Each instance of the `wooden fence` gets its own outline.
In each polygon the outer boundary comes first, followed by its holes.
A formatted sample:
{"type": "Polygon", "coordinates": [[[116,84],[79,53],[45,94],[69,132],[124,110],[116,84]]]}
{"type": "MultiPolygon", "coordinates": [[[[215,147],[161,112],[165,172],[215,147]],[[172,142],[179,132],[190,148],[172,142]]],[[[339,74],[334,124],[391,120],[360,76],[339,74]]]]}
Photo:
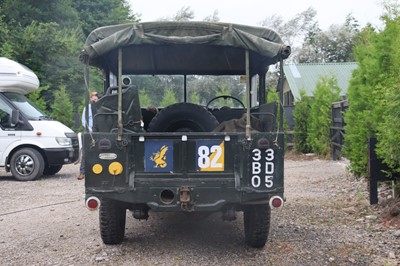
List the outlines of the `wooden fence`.
{"type": "MultiPolygon", "coordinates": [[[[399,173],[395,173],[380,159],[379,159],[375,151],[375,149],[377,142],[377,138],[369,138],[368,141],[368,173],[367,173],[370,204],[378,204],[378,182],[385,181],[393,181],[395,184],[398,174],[399,173]]],[[[348,101],[340,101],[332,104],[332,124],[330,128],[330,141],[332,153],[332,159],[335,160],[343,156],[342,150],[343,146],[343,142],[345,135],[344,127],[345,123],[343,117],[343,115],[348,108],[349,104],[348,101]]],[[[394,192],[394,197],[398,196],[396,192],[394,192]]]]}
{"type": "Polygon", "coordinates": [[[343,156],[342,151],[344,136],[344,129],[345,123],[343,117],[344,112],[348,109],[349,104],[347,100],[343,101],[335,102],[332,105],[332,124],[330,128],[330,141],[332,153],[332,158],[334,161],[343,156]]]}

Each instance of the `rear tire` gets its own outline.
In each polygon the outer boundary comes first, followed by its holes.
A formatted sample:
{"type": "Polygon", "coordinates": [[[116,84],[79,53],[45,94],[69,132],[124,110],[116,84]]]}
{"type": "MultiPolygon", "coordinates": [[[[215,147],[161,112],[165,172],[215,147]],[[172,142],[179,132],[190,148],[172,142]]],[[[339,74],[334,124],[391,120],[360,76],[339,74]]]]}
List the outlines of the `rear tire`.
{"type": "Polygon", "coordinates": [[[37,150],[30,148],[23,148],[18,150],[12,155],[10,163],[10,169],[12,174],[17,180],[22,181],[30,181],[39,178],[43,173],[45,164],[42,156],[37,150]]]}
{"type": "Polygon", "coordinates": [[[264,247],[268,238],[269,233],[270,221],[271,210],[269,205],[249,205],[244,207],[244,220],[245,242],[250,246],[256,248],[260,248],[264,247]]]}
{"type": "Polygon", "coordinates": [[[203,107],[195,104],[189,103],[178,103],[169,106],[161,110],[151,121],[148,127],[148,132],[209,132],[216,128],[219,124],[217,120],[214,115],[213,115],[203,107]]]}
{"type": "Polygon", "coordinates": [[[100,227],[101,237],[104,243],[113,245],[116,244],[120,244],[123,240],[125,232],[126,214],[126,208],[122,207],[117,201],[106,199],[102,199],[101,202],[99,216],[100,227]]]}

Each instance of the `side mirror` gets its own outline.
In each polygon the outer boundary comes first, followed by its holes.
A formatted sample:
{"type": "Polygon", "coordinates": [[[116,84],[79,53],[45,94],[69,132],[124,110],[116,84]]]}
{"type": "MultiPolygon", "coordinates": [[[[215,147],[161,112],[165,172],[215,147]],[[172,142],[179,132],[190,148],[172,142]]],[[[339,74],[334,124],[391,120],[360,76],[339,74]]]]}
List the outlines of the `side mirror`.
{"type": "Polygon", "coordinates": [[[12,110],[11,122],[13,126],[14,125],[15,125],[19,123],[19,110],[12,110]]]}

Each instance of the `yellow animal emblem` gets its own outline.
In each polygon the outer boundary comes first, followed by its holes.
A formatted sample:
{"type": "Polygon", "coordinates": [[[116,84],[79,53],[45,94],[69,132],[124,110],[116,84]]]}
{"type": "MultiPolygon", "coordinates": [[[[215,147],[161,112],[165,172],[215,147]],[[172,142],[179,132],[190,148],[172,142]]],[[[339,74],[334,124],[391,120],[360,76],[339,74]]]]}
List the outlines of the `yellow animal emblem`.
{"type": "Polygon", "coordinates": [[[164,168],[167,166],[166,159],[166,152],[168,151],[168,147],[167,145],[163,145],[158,152],[152,154],[154,155],[150,157],[151,162],[152,161],[155,162],[155,168],[161,167],[159,168],[164,168]]]}

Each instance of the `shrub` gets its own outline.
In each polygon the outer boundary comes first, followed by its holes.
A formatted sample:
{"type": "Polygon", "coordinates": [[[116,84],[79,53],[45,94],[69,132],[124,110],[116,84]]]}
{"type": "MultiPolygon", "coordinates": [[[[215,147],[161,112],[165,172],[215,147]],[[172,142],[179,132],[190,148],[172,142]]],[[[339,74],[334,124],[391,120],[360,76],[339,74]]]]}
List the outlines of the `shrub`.
{"type": "Polygon", "coordinates": [[[314,98],[311,103],[310,116],[308,132],[307,143],[311,146],[312,151],[320,155],[325,156],[330,153],[330,136],[331,114],[331,107],[332,103],[339,100],[340,89],[338,86],[336,78],[332,77],[328,78],[323,76],[317,84],[316,89],[314,93],[314,98]]]}
{"type": "Polygon", "coordinates": [[[398,137],[399,127],[399,113],[400,99],[398,93],[399,89],[400,63],[400,19],[396,12],[384,18],[386,26],[383,31],[377,32],[371,28],[367,28],[361,33],[360,40],[355,49],[355,55],[359,65],[358,69],[354,73],[348,90],[349,108],[345,115],[345,121],[347,125],[345,127],[345,155],[350,161],[350,169],[356,176],[365,176],[367,172],[367,143],[368,137],[378,137],[377,151],[378,157],[384,160],[390,166],[395,169],[399,169],[400,161],[400,137],[398,137]]]}
{"type": "Polygon", "coordinates": [[[300,92],[301,99],[295,103],[295,108],[293,112],[293,117],[295,122],[294,133],[294,145],[296,151],[304,153],[308,153],[311,152],[311,148],[307,142],[309,122],[311,103],[310,97],[306,96],[305,91],[300,92]]]}
{"type": "Polygon", "coordinates": [[[73,105],[67,92],[66,91],[65,86],[61,86],[59,90],[57,90],[54,94],[54,101],[52,105],[51,104],[52,112],[52,116],[54,119],[59,121],[69,127],[72,128],[74,124],[74,122],[71,114],[73,114],[73,105]]]}

